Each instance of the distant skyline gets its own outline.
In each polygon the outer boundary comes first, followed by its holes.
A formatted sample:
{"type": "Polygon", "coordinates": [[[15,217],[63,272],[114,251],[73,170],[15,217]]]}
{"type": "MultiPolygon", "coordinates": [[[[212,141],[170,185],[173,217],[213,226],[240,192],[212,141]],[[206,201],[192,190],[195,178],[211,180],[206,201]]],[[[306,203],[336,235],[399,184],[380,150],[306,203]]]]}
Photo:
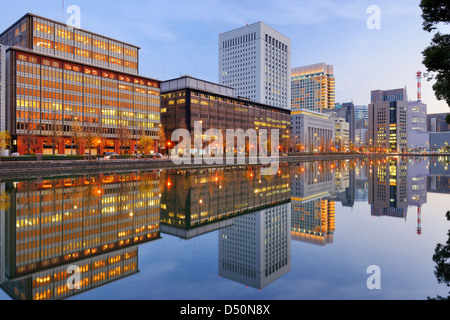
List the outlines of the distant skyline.
{"type": "MultiPolygon", "coordinates": [[[[22,0],[20,4],[13,2],[3,2],[0,14],[0,30],[4,30],[28,12],[59,21],[66,21],[68,15],[63,10],[63,6],[78,5],[81,10],[81,28],[142,47],[140,53],[140,75],[165,80],[187,75],[218,83],[218,34],[259,21],[263,22],[291,39],[292,43],[292,68],[323,62],[334,66],[336,81],[336,102],[353,102],[357,105],[366,105],[370,103],[371,90],[384,90],[407,87],[409,100],[416,100],[417,81],[414,76],[418,70],[426,73],[421,52],[430,44],[433,35],[422,30],[420,0],[389,1],[385,0],[300,0],[277,0],[273,1],[239,0],[226,1],[212,0],[180,1],[176,0],[158,1],[131,0],[127,1],[45,0],[40,1],[22,0]],[[366,12],[370,5],[377,5],[381,11],[381,28],[370,30],[366,23],[371,14],[366,12]]],[[[444,101],[438,101],[432,89],[432,83],[423,79],[422,99],[428,106],[428,113],[450,112],[450,109],[444,101]]]]}

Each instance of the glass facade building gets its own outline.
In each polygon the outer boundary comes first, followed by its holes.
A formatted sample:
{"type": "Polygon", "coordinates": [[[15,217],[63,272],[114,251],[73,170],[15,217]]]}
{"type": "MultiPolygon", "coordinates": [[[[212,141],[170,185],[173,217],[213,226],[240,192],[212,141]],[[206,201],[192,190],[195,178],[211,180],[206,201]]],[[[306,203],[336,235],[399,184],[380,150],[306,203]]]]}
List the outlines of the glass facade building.
{"type": "Polygon", "coordinates": [[[291,76],[291,107],[293,111],[301,109],[318,112],[322,112],[322,109],[331,109],[335,108],[335,84],[334,69],[332,65],[327,65],[323,63],[316,64],[292,69],[291,76]]]}
{"type": "Polygon", "coordinates": [[[216,129],[221,130],[225,140],[227,129],[241,129],[245,131],[249,129],[254,129],[258,132],[262,129],[267,129],[269,135],[271,129],[279,130],[280,149],[283,151],[289,149],[290,133],[290,110],[253,102],[247,99],[233,97],[233,89],[227,87],[186,76],[181,78],[162,82],[161,87],[161,119],[168,141],[175,129],[184,128],[194,133],[194,122],[200,122],[204,132],[209,129],[216,129]]]}
{"type": "Polygon", "coordinates": [[[6,45],[6,103],[1,107],[6,116],[1,119],[5,129],[13,135],[13,151],[23,154],[52,154],[54,148],[58,154],[84,154],[90,148],[92,154],[108,152],[135,153],[136,145],[141,136],[145,135],[157,140],[160,126],[160,81],[137,75],[137,62],[138,48],[131,49],[128,45],[76,29],[63,30],[64,25],[29,14],[0,35],[0,43],[6,45]],[[62,42],[56,41],[59,36],[73,44],[69,52],[61,53],[57,48],[62,42]],[[95,136],[95,143],[76,142],[77,132],[85,136],[95,136]],[[128,53],[135,57],[136,66],[131,68],[123,66],[128,53]],[[108,57],[105,61],[95,60],[93,52],[106,49],[103,53],[108,57]],[[112,58],[121,55],[119,64],[110,62],[112,58]],[[81,55],[79,50],[87,50],[92,53],[81,55]],[[104,49],[97,47],[100,42],[104,42],[104,49]],[[44,45],[49,38],[50,45],[44,45]]]}

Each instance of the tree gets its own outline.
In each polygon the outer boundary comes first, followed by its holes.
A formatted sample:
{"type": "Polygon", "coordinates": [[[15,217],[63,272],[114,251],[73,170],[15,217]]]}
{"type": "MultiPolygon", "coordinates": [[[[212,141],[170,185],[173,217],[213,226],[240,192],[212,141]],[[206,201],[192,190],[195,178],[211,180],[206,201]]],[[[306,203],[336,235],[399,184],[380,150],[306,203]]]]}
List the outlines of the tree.
{"type": "Polygon", "coordinates": [[[167,141],[164,127],[161,125],[159,129],[158,138],[159,136],[159,143],[162,148],[166,149],[166,143],[167,141]]]}
{"type": "MultiPolygon", "coordinates": [[[[439,283],[443,283],[450,287],[450,229],[448,235],[449,239],[447,240],[446,244],[437,244],[435,249],[435,253],[433,256],[433,260],[436,264],[435,271],[434,273],[439,283]]],[[[450,300],[450,292],[448,297],[443,297],[439,296],[432,300],[450,300]]],[[[450,221],[450,211],[446,213],[447,220],[450,221]]]]}
{"type": "Polygon", "coordinates": [[[139,141],[139,145],[140,149],[144,152],[143,153],[145,157],[149,152],[149,151],[153,145],[153,139],[147,136],[142,136],[139,141]]]}
{"type": "Polygon", "coordinates": [[[0,132],[0,150],[2,153],[10,146],[11,142],[11,135],[6,131],[2,131],[4,132],[0,132]]]}
{"type": "Polygon", "coordinates": [[[83,133],[83,137],[85,142],[85,146],[89,151],[89,160],[91,160],[92,154],[92,148],[94,148],[98,139],[97,135],[93,132],[92,132],[91,128],[87,127],[84,127],[83,133]]]}
{"type": "Polygon", "coordinates": [[[55,153],[56,149],[59,145],[60,138],[63,136],[62,127],[57,118],[56,114],[54,113],[52,114],[51,129],[51,133],[50,140],[52,147],[53,151],[53,155],[57,154],[55,153]]]}
{"type": "MultiPolygon", "coordinates": [[[[433,86],[437,100],[445,100],[450,107],[450,34],[442,34],[438,31],[434,36],[430,45],[423,52],[424,59],[423,63],[431,74],[430,79],[435,78],[436,82],[433,86]]],[[[420,4],[422,11],[423,25],[423,29],[429,33],[438,29],[438,24],[450,24],[450,3],[446,0],[422,0],[420,4]]]]}
{"type": "Polygon", "coordinates": [[[76,151],[78,155],[79,153],[82,141],[84,140],[83,127],[79,120],[75,117],[72,124],[73,137],[74,143],[75,141],[76,151]]]}
{"type": "Polygon", "coordinates": [[[118,126],[116,130],[117,137],[120,144],[120,153],[123,154],[123,148],[126,144],[131,139],[131,135],[130,131],[127,127],[126,125],[126,121],[122,119],[122,112],[118,111],[119,116],[118,121],[118,126]]]}
{"type": "Polygon", "coordinates": [[[33,146],[35,138],[33,126],[36,124],[33,121],[33,112],[29,110],[24,113],[26,113],[26,117],[24,123],[24,136],[23,141],[27,148],[27,155],[31,155],[31,147],[33,146]]]}

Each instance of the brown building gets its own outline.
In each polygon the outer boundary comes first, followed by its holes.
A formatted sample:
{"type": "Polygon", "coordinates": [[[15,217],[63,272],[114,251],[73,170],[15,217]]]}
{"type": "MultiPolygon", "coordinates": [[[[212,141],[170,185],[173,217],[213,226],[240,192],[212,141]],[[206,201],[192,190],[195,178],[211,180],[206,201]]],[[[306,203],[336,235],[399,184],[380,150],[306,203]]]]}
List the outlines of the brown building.
{"type": "Polygon", "coordinates": [[[156,152],[160,121],[160,81],[138,75],[138,47],[104,37],[82,30],[70,28],[63,24],[33,15],[29,13],[0,35],[0,44],[7,46],[3,55],[6,67],[2,78],[5,84],[6,100],[1,106],[0,120],[3,128],[12,134],[14,143],[13,149],[22,155],[30,153],[53,154],[83,154],[91,149],[92,154],[110,152],[135,153],[137,141],[143,136],[149,136],[155,141],[153,148],[156,152]]]}
{"type": "MultiPolygon", "coordinates": [[[[239,98],[233,97],[233,88],[186,76],[177,79],[169,80],[161,83],[161,121],[168,142],[167,146],[171,149],[179,141],[170,141],[172,134],[176,129],[183,128],[189,130],[192,134],[194,130],[194,123],[199,121],[202,125],[203,133],[209,129],[217,129],[221,130],[225,141],[227,129],[241,129],[245,132],[249,129],[255,129],[257,133],[262,129],[267,129],[269,134],[271,129],[279,129],[280,150],[285,151],[289,149],[290,131],[290,110],[275,107],[251,101],[245,98],[239,98]]],[[[209,143],[204,141],[204,146],[209,143]]]]}

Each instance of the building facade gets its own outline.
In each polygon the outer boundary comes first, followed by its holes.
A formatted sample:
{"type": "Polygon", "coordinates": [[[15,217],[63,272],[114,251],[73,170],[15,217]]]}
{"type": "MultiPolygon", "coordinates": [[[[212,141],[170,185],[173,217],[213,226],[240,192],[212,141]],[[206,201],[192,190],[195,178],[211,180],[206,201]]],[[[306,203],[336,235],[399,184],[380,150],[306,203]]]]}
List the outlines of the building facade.
{"type": "Polygon", "coordinates": [[[292,110],[296,110],[303,109],[318,112],[322,112],[323,109],[331,109],[335,108],[335,85],[334,66],[323,63],[316,64],[292,69],[291,74],[291,106],[292,110]]]}
{"type": "Polygon", "coordinates": [[[27,13],[20,19],[6,30],[0,34],[0,43],[7,46],[15,46],[25,48],[35,52],[83,64],[88,64],[99,68],[103,68],[134,75],[138,75],[138,55],[139,47],[116,40],[84,30],[70,27],[67,24],[48,19],[34,14],[27,13]]]}
{"type": "Polygon", "coordinates": [[[386,151],[395,152],[404,152],[408,150],[408,133],[410,126],[408,122],[408,113],[409,105],[407,100],[406,89],[395,89],[397,90],[382,91],[380,90],[372,91],[372,102],[369,106],[369,113],[368,142],[369,147],[377,151],[386,152],[386,151]]]}
{"type": "Polygon", "coordinates": [[[67,33],[64,26],[50,20],[44,20],[33,15],[27,15],[17,23],[4,32],[0,37],[2,43],[9,46],[6,50],[6,76],[7,100],[1,112],[5,112],[4,128],[13,135],[13,150],[22,154],[37,153],[44,154],[83,154],[90,149],[92,154],[101,154],[105,152],[135,153],[137,141],[144,135],[149,136],[157,141],[160,124],[160,81],[137,75],[137,62],[138,49],[94,34],[78,30],[67,33]],[[109,56],[107,61],[94,59],[95,45],[105,41],[106,51],[100,54],[109,56]],[[69,53],[57,50],[64,40],[56,38],[58,34],[66,36],[73,46],[69,53]],[[92,54],[78,55],[76,48],[87,50],[92,54]],[[136,61],[132,68],[124,63],[125,59],[136,61]],[[116,58],[117,54],[122,56],[119,64],[113,63],[116,58]],[[127,53],[137,58],[128,57],[127,53]]]}
{"type": "Polygon", "coordinates": [[[290,109],[291,95],[290,79],[291,65],[291,40],[285,36],[261,22],[252,24],[223,33],[219,34],[219,83],[235,89],[235,97],[246,97],[252,101],[285,109],[290,109]]]}
{"type": "Polygon", "coordinates": [[[305,153],[316,153],[329,152],[333,151],[335,138],[335,126],[334,121],[332,121],[330,115],[306,110],[293,110],[291,113],[292,140],[295,151],[305,153]]]}
{"type": "MultiPolygon", "coordinates": [[[[226,145],[226,129],[241,129],[245,132],[249,129],[254,129],[258,134],[260,130],[267,129],[269,134],[272,129],[279,130],[280,151],[288,150],[290,141],[290,110],[253,102],[247,99],[234,97],[232,88],[186,76],[180,78],[166,81],[161,84],[161,119],[165,134],[170,144],[169,149],[179,141],[170,141],[172,134],[176,129],[185,128],[192,134],[194,130],[195,123],[201,123],[203,132],[209,129],[217,129],[221,131],[226,145]]],[[[204,141],[205,148],[211,141],[204,141]]],[[[223,149],[218,147],[217,153],[221,153],[223,149]]],[[[193,148],[192,153],[200,152],[193,148]]]]}
{"type": "Polygon", "coordinates": [[[437,114],[431,114],[427,115],[427,131],[432,132],[446,132],[450,131],[450,125],[446,121],[446,117],[447,117],[449,113],[441,113],[437,114]]]}

